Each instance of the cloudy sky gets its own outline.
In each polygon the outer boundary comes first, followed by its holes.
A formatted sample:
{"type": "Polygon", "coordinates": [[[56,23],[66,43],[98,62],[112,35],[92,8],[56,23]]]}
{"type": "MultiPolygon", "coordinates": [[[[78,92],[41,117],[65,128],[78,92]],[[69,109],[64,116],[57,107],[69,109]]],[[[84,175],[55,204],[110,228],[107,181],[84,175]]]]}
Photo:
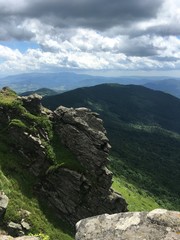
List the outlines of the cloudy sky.
{"type": "Polygon", "coordinates": [[[27,72],[39,72],[68,70],[98,74],[111,75],[170,75],[180,77],[180,0],[5,0],[0,0],[0,74],[6,75],[27,72]]]}

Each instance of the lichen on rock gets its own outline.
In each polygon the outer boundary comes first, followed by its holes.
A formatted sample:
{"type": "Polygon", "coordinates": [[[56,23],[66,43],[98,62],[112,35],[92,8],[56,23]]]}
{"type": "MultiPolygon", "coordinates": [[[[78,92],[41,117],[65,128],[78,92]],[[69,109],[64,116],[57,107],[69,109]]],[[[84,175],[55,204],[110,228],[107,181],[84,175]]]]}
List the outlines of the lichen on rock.
{"type": "Polygon", "coordinates": [[[77,230],[76,236],[75,240],[96,240],[94,239],[103,240],[157,240],[180,240],[180,212],[173,211],[169,211],[164,209],[156,209],[150,212],[134,212],[122,213],[110,215],[106,214],[90,218],[85,219],[80,221],[76,224],[77,230]]]}

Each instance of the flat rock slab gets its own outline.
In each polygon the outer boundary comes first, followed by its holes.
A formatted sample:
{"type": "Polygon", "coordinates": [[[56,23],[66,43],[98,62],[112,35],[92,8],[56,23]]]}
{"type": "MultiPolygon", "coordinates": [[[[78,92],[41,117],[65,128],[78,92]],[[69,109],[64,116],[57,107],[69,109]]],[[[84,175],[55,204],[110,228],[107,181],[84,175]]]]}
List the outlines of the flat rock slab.
{"type": "Polygon", "coordinates": [[[29,236],[25,236],[14,238],[8,235],[0,235],[0,240],[40,240],[40,238],[38,237],[29,236]]]}
{"type": "Polygon", "coordinates": [[[135,212],[121,213],[110,215],[106,214],[90,218],[84,219],[80,221],[76,224],[77,231],[75,240],[180,240],[180,212],[173,211],[169,211],[164,209],[156,209],[150,212],[135,212]]]}

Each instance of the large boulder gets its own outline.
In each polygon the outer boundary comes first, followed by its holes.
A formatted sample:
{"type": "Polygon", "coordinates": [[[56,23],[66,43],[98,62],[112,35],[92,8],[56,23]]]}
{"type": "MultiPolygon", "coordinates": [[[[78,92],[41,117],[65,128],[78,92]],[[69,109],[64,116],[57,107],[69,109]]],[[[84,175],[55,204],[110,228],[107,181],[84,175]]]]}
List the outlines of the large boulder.
{"type": "Polygon", "coordinates": [[[169,211],[164,209],[157,209],[150,212],[136,212],[122,213],[110,215],[106,214],[103,215],[85,219],[78,222],[76,226],[77,227],[76,240],[96,240],[94,239],[103,240],[157,240],[180,240],[180,212],[173,211],[169,211]]]}

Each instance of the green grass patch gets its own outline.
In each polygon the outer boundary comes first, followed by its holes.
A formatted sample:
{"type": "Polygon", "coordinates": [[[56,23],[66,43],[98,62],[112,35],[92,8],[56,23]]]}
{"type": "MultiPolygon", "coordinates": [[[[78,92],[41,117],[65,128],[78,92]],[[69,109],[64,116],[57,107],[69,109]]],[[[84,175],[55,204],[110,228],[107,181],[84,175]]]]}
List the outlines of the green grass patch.
{"type": "MultiPolygon", "coordinates": [[[[84,170],[82,166],[73,153],[66,147],[62,144],[60,139],[58,135],[56,134],[55,133],[51,142],[51,146],[52,146],[55,157],[56,166],[55,164],[54,169],[57,167],[62,166],[68,168],[72,170],[75,170],[79,172],[83,172],[83,170],[84,170]]],[[[53,169],[53,166],[52,165],[51,170],[53,169]]]]}
{"type": "Polygon", "coordinates": [[[117,192],[121,194],[125,199],[128,204],[128,210],[131,211],[148,211],[152,210],[156,208],[160,208],[161,207],[152,196],[151,196],[144,190],[140,189],[136,186],[130,183],[128,183],[128,180],[123,178],[115,177],[113,179],[113,183],[112,188],[117,192]]]}
{"type": "Polygon", "coordinates": [[[6,106],[10,106],[16,99],[17,101],[17,96],[15,92],[8,88],[5,88],[1,90],[0,93],[0,105],[6,106]]]}
{"type": "Polygon", "coordinates": [[[0,167],[1,165],[0,174],[0,189],[6,193],[10,200],[8,208],[6,214],[5,221],[13,221],[18,222],[22,217],[20,213],[22,209],[29,211],[31,213],[27,220],[31,226],[31,234],[37,234],[42,233],[49,236],[53,240],[71,240],[72,238],[69,234],[70,233],[69,226],[64,224],[62,228],[62,223],[57,217],[53,215],[52,211],[48,207],[46,201],[41,199],[40,201],[37,199],[33,191],[33,186],[38,180],[22,167],[21,162],[24,160],[17,154],[11,152],[8,146],[4,142],[0,140],[0,167]],[[68,228],[68,233],[67,233],[62,230],[67,230],[68,228]]]}

